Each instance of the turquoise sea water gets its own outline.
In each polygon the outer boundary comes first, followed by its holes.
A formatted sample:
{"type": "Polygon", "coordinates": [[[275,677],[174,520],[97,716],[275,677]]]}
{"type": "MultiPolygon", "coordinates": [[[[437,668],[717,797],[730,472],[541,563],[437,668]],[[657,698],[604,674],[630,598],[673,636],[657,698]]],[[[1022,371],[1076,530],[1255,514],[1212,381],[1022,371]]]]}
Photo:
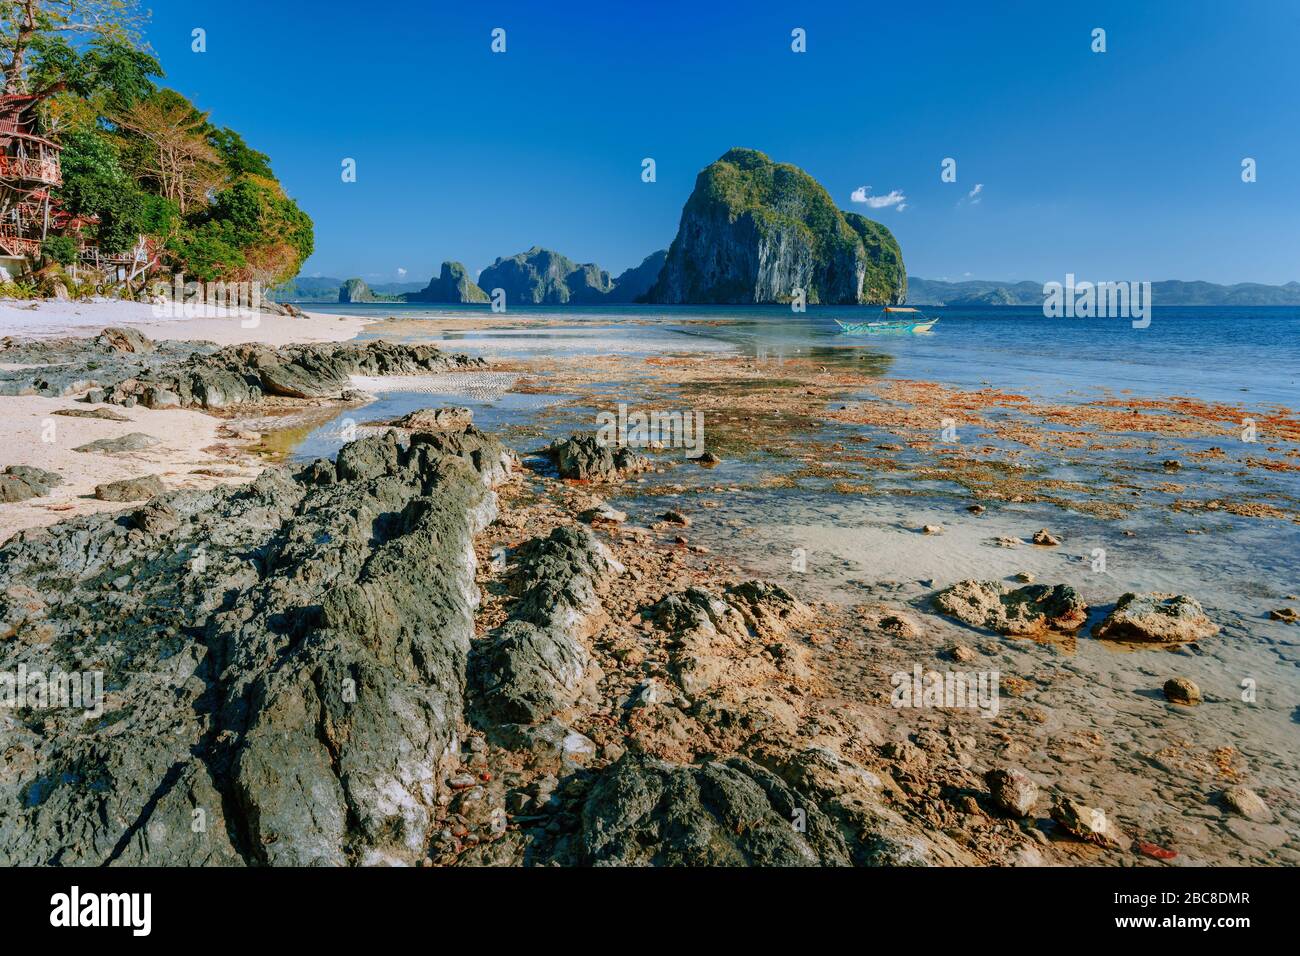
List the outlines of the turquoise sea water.
{"type": "MultiPolygon", "coordinates": [[[[420,341],[490,359],[741,352],[771,363],[776,377],[784,359],[812,357],[828,365],[855,366],[872,374],[937,382],[969,388],[990,387],[1073,404],[1124,394],[1154,398],[1180,396],[1246,406],[1300,406],[1300,308],[1166,308],[1156,304],[1149,327],[1136,330],[1127,319],[1052,319],[1035,309],[922,310],[941,319],[931,335],[848,336],[837,331],[833,317],[862,320],[874,310],[817,308],[795,315],[786,307],[537,307],[494,314],[485,306],[435,307],[387,304],[309,307],[313,310],[398,319],[369,327],[362,337],[420,341]]],[[[1101,455],[1056,456],[1050,448],[1018,460],[1038,463],[1046,477],[1099,485],[1126,479],[1121,468],[1159,471],[1163,459],[1224,444],[1232,452],[1223,461],[1190,462],[1176,479],[1186,490],[1143,494],[1147,509],[1122,522],[1102,522],[1048,505],[1007,506],[1029,523],[1046,523],[1081,535],[1139,527],[1144,545],[1156,548],[1143,562],[1153,572],[1165,567],[1171,580],[1131,580],[1136,586],[1224,586],[1239,592],[1266,581],[1281,594],[1300,588],[1300,526],[1290,521],[1167,511],[1176,497],[1264,500],[1291,509],[1300,498],[1300,475],[1293,471],[1243,471],[1237,446],[1227,434],[1148,449],[1144,445],[1101,455]],[[1215,538],[1187,534],[1206,526],[1216,527],[1215,538]]],[[[795,489],[766,488],[764,479],[800,464],[776,455],[727,460],[713,470],[680,469],[675,479],[689,486],[746,485],[752,489],[711,513],[721,537],[728,518],[757,526],[759,539],[777,533],[794,514],[821,525],[865,529],[872,521],[905,525],[929,506],[932,519],[951,527],[946,562],[955,571],[955,531],[966,522],[967,492],[959,486],[886,475],[869,476],[880,489],[903,485],[907,496],[861,500],[835,493],[823,482],[805,480],[795,489]]],[[[428,404],[472,404],[483,426],[545,424],[513,445],[525,455],[574,428],[593,427],[596,409],[570,408],[564,416],[539,417],[541,410],[566,396],[530,396],[478,402],[393,391],[365,410],[368,418],[382,418],[428,404]]],[[[888,432],[828,423],[818,436],[824,441],[896,441],[888,432]]],[[[300,456],[328,454],[341,442],[333,426],[316,431],[300,448],[300,456]]],[[[847,545],[844,578],[873,566],[859,544],[847,545]]],[[[1281,455],[1265,433],[1249,453],[1263,457],[1281,455]]],[[[603,390],[611,408],[620,398],[620,384],[611,380],[603,390]]],[[[784,553],[766,543],[750,550],[756,555],[784,553]]]]}
{"type": "Polygon", "coordinates": [[[494,315],[486,306],[353,305],[308,305],[312,311],[417,319],[482,319],[482,330],[435,333],[428,338],[487,358],[553,354],[691,352],[733,348],[777,362],[783,357],[811,354],[829,363],[871,360],[888,375],[970,386],[986,384],[1048,397],[1100,388],[1151,396],[1185,395],[1211,401],[1273,402],[1290,405],[1300,401],[1300,307],[1161,307],[1156,303],[1149,328],[1135,330],[1128,319],[1045,318],[1037,308],[961,310],[922,309],[941,318],[932,335],[849,336],[839,332],[832,318],[860,321],[874,316],[871,309],[813,307],[799,315],[782,306],[739,307],[590,306],[528,307],[494,315]]]}

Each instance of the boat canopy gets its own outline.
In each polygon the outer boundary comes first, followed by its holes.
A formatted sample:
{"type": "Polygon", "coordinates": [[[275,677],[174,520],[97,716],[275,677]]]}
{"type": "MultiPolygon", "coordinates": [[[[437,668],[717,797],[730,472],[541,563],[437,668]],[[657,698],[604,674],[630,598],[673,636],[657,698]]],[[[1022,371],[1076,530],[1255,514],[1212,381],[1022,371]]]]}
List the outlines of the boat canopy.
{"type": "Polygon", "coordinates": [[[885,307],[883,312],[892,313],[916,313],[920,311],[914,308],[902,307],[885,307]]]}

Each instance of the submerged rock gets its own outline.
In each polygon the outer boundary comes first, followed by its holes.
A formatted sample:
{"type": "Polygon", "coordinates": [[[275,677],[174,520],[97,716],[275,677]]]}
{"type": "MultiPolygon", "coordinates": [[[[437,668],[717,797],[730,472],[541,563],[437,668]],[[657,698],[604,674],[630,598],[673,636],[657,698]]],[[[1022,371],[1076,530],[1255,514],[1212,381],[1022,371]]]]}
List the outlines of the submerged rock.
{"type": "Polygon", "coordinates": [[[1088,606],[1071,586],[1037,584],[1014,588],[1002,582],[992,581],[964,580],[942,591],[932,601],[938,610],[971,626],[986,628],[1001,634],[1020,636],[1038,634],[1053,630],[1067,632],[1078,630],[1087,620],[1088,606]]]}
{"type": "Polygon", "coordinates": [[[627,522],[628,515],[624,512],[614,508],[606,502],[600,501],[593,506],[582,511],[578,516],[580,520],[592,525],[607,524],[612,525],[627,522]]]}
{"type": "Polygon", "coordinates": [[[386,424],[411,431],[431,431],[462,430],[473,422],[473,411],[466,407],[443,407],[416,410],[386,424]]]}
{"type": "Polygon", "coordinates": [[[1160,593],[1139,594],[1130,592],[1122,595],[1115,607],[1094,631],[1094,637],[1111,640],[1162,643],[1181,643],[1194,641],[1218,634],[1219,628],[1205,614],[1199,602],[1189,596],[1160,593]]]}

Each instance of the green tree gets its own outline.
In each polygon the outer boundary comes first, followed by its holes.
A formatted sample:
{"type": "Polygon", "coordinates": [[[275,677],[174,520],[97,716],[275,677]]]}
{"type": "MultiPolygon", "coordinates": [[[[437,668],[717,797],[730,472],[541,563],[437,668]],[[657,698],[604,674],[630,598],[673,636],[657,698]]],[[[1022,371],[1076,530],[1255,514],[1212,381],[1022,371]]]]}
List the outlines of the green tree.
{"type": "Polygon", "coordinates": [[[213,129],[209,136],[209,142],[222,158],[229,177],[233,181],[243,175],[250,175],[270,179],[275,178],[267,155],[249,147],[239,133],[229,128],[213,129]]]}
{"type": "Polygon", "coordinates": [[[205,224],[232,246],[243,250],[249,271],[245,276],[276,285],[296,275],[302,263],[314,251],[314,231],[312,221],[274,180],[249,175],[242,177],[234,185],[218,194],[207,211],[205,224]]]}
{"type": "Polygon", "coordinates": [[[95,39],[121,42],[135,47],[146,17],[136,0],[0,0],[0,71],[4,75],[6,93],[25,92],[31,90],[29,72],[31,55],[39,52],[40,45],[54,38],[89,41],[95,39]]]}
{"type": "Polygon", "coordinates": [[[68,265],[74,262],[77,256],[77,245],[76,240],[69,236],[51,236],[46,239],[42,246],[42,252],[45,258],[61,265],[68,265]]]}

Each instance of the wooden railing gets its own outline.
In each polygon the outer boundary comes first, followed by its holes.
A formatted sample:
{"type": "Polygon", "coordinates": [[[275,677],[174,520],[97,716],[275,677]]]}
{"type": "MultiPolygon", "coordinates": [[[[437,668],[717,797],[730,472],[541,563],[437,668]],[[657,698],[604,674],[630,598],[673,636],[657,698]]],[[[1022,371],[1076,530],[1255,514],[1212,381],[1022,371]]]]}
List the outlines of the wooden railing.
{"type": "Polygon", "coordinates": [[[61,166],[58,158],[34,159],[20,159],[15,157],[0,155],[0,178],[5,178],[39,182],[54,185],[62,185],[61,166]]]}
{"type": "Polygon", "coordinates": [[[41,245],[40,241],[16,235],[6,235],[4,230],[0,228],[0,247],[7,255],[15,257],[35,257],[40,253],[41,245]]]}

